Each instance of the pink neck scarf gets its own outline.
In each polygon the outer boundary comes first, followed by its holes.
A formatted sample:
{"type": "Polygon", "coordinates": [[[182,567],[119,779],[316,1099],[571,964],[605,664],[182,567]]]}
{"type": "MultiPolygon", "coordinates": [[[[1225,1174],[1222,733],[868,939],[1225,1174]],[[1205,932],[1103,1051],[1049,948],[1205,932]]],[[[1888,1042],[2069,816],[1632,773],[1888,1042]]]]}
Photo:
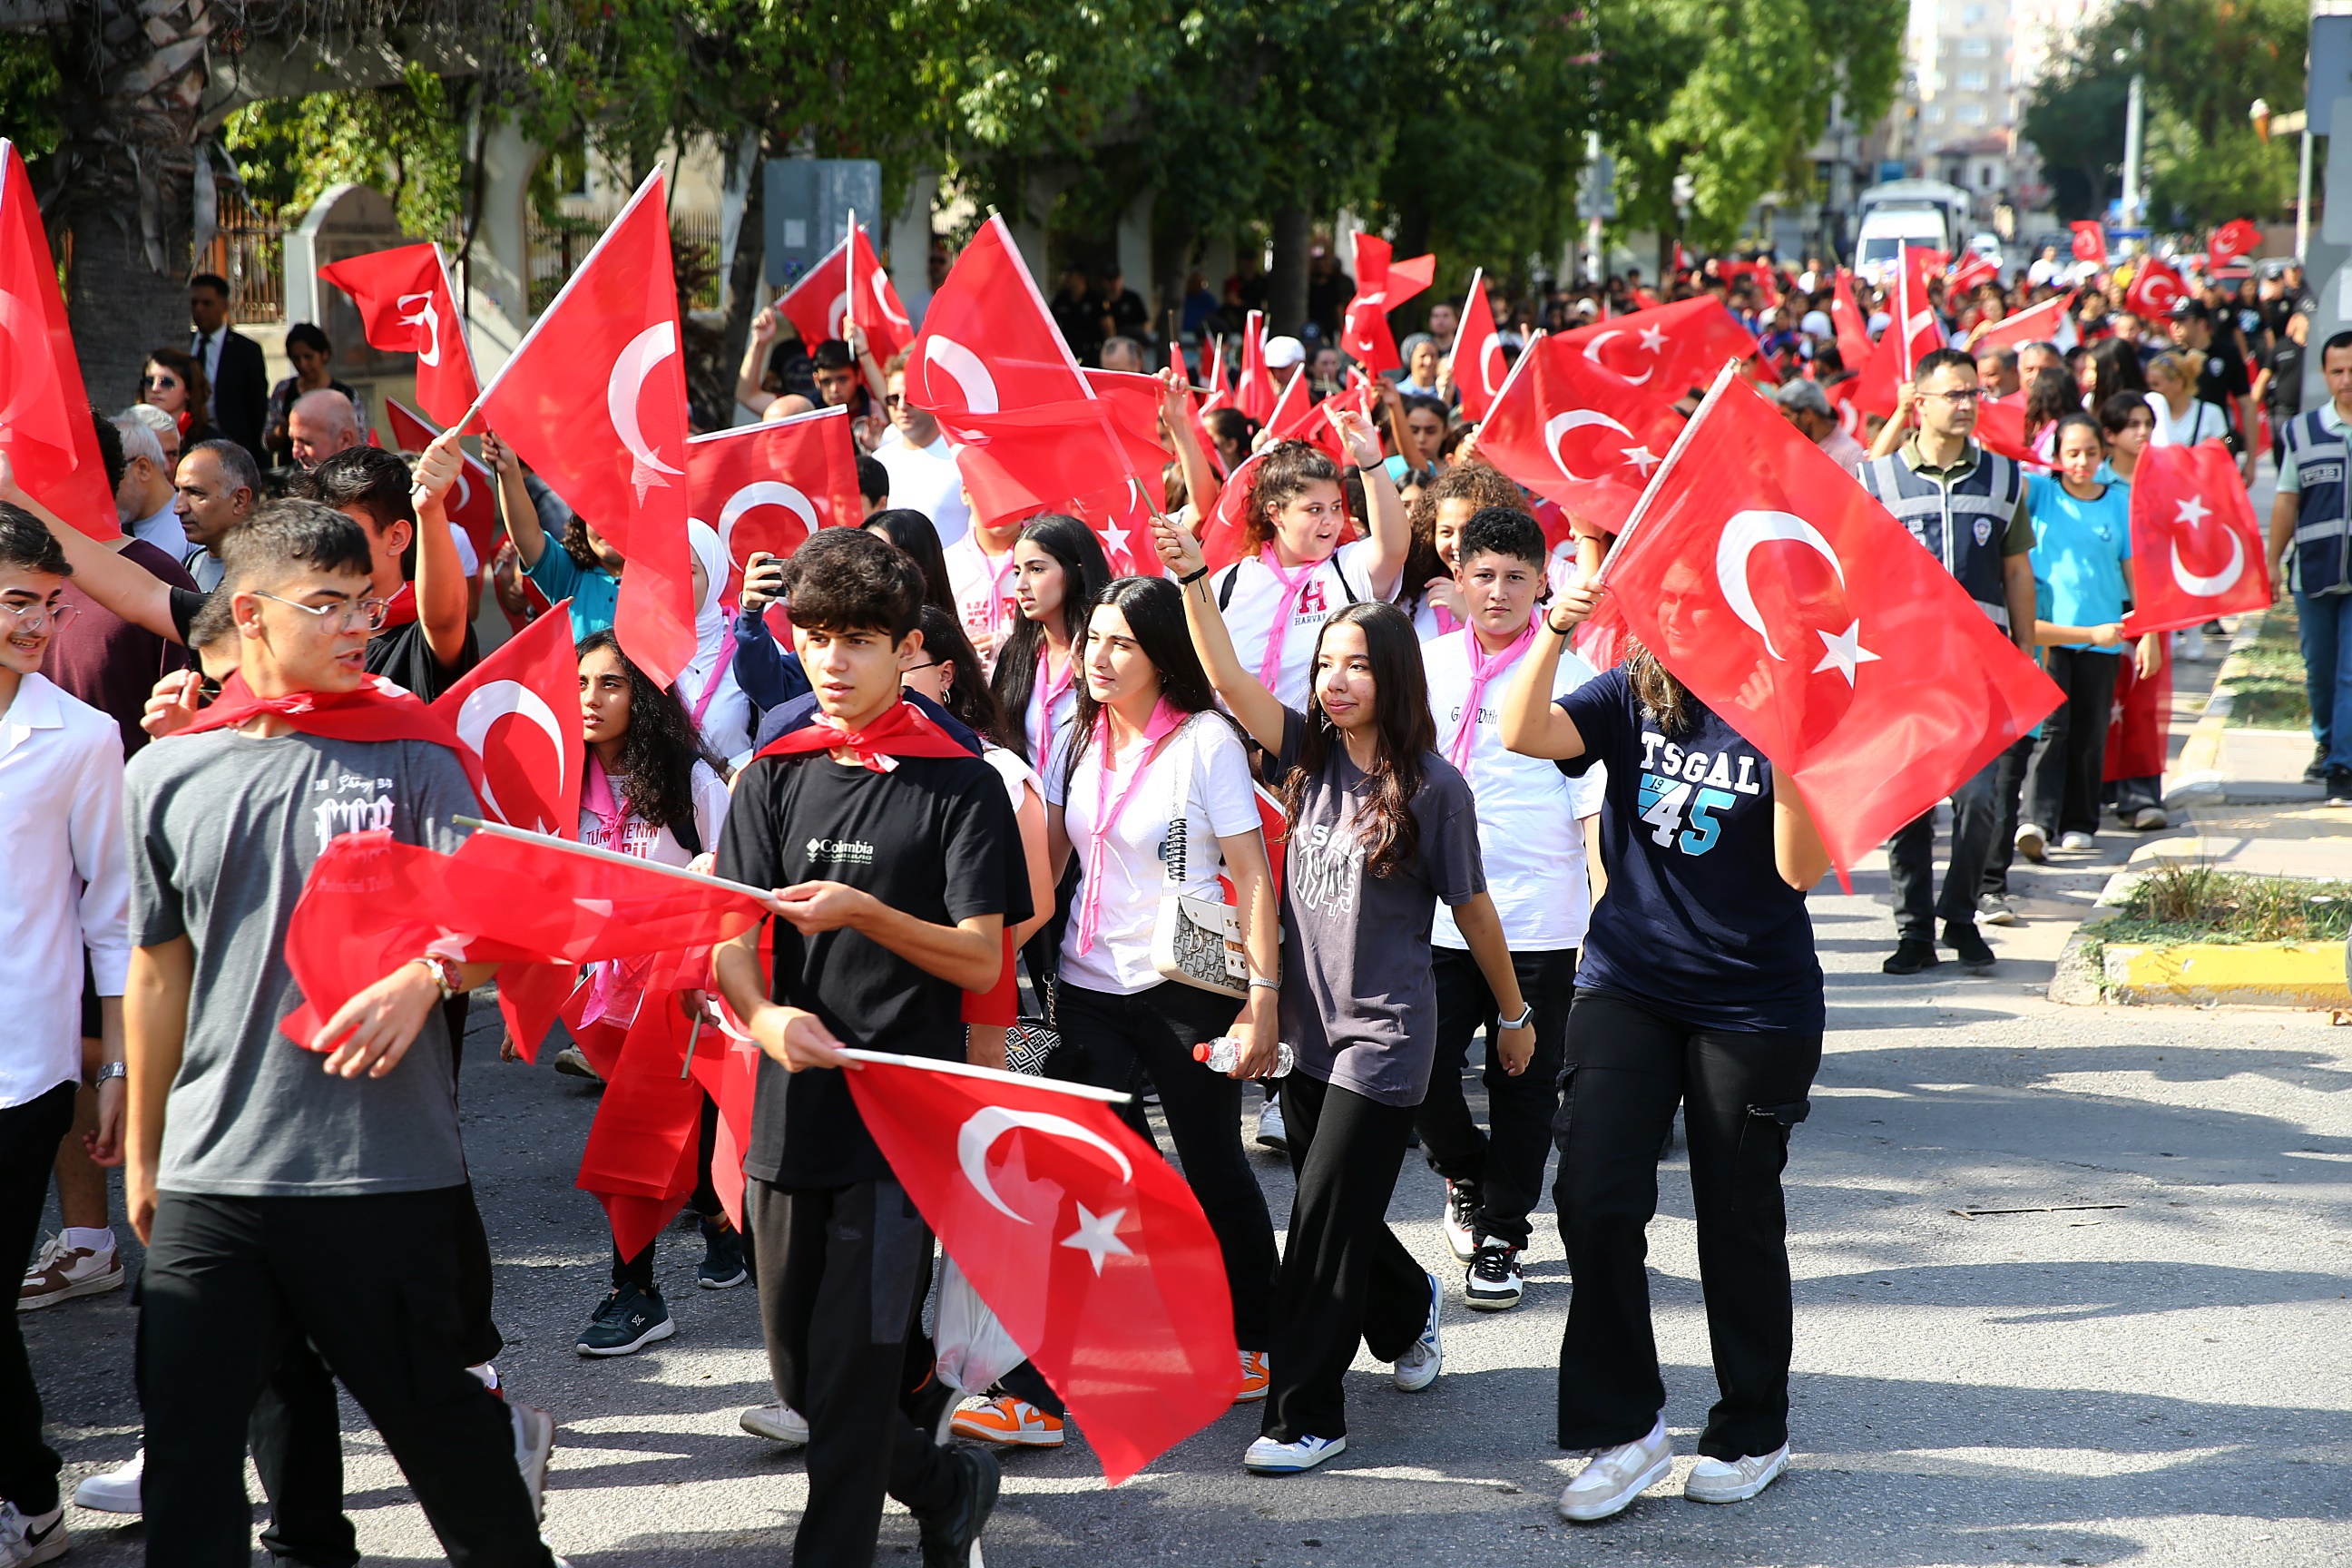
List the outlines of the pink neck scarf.
{"type": "MultiPolygon", "coordinates": [[[[615,853],[627,853],[624,846],[626,809],[618,798],[597,753],[591,747],[581,795],[581,804],[599,823],[602,847],[615,853]]],[[[591,964],[590,994],[583,1014],[583,1025],[607,1017],[619,1018],[625,1012],[633,1017],[641,997],[641,987],[631,984],[625,975],[623,960],[606,960],[591,964]]]]}
{"type": "Polygon", "coordinates": [[[1467,777],[1483,695],[1491,679],[1517,659],[1530,645],[1536,630],[1533,619],[1517,639],[1501,653],[1488,656],[1478,638],[1475,625],[1465,625],[1462,634],[1469,658],[1470,679],[1460,723],[1447,752],[1449,761],[1467,777]]]}
{"type": "MultiPolygon", "coordinates": [[[[1075,951],[1082,956],[1091,951],[1099,929],[1101,889],[1108,842],[1118,819],[1147,774],[1156,747],[1186,718],[1162,697],[1150,716],[1132,770],[1114,802],[1108,798],[1116,769],[1108,712],[1099,715],[1095,737],[1099,766],[1092,834],[1086,847],[1082,884],[1075,928],[1075,951]]],[[[1180,822],[1171,816],[1171,832],[1182,830],[1180,822]]]]}
{"type": "Polygon", "coordinates": [[[1033,685],[1038,712],[1032,734],[1032,766],[1042,771],[1048,764],[1054,725],[1054,710],[1056,703],[1071,690],[1075,677],[1075,647],[1058,681],[1051,680],[1049,650],[1041,646],[1035,679],[1033,685]]]}
{"type": "Polygon", "coordinates": [[[1258,561],[1272,574],[1282,589],[1258,671],[1259,682],[1270,692],[1279,695],[1278,685],[1287,627],[1307,584],[1328,559],[1303,563],[1287,575],[1279,564],[1276,546],[1270,542],[1263,547],[1258,561]]]}

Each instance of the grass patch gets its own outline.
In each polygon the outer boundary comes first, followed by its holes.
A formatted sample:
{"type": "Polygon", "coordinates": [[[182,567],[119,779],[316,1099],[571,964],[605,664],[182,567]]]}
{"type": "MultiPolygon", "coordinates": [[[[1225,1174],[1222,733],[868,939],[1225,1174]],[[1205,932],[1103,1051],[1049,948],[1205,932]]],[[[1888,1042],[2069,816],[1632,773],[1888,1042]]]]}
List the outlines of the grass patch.
{"type": "Polygon", "coordinates": [[[2192,862],[2165,864],[2141,878],[2115,916],[2098,925],[2097,935],[2103,944],[2188,942],[2235,942],[2342,940],[2352,931],[2352,883],[2248,875],[2192,862]]]}
{"type": "Polygon", "coordinates": [[[2272,606],[2254,642],[2238,654],[2231,678],[2234,693],[2229,722],[2232,728],[2290,730],[2307,729],[2310,720],[2304,665],[2299,647],[2299,635],[2294,603],[2289,599],[2272,606]]]}

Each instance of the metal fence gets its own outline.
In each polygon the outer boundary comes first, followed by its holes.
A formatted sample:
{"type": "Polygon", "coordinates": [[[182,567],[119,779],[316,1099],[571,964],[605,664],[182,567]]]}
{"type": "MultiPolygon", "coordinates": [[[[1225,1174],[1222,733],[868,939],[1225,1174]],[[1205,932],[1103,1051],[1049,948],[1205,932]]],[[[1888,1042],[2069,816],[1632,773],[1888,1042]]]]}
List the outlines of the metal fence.
{"type": "Polygon", "coordinates": [[[195,257],[194,271],[217,273],[228,282],[230,321],[234,323],[277,323],[284,317],[283,239],[279,222],[256,210],[234,181],[216,180],[217,229],[210,245],[195,257]]]}
{"type": "MultiPolygon", "coordinates": [[[[618,215],[618,205],[588,213],[565,213],[551,217],[533,207],[527,221],[530,264],[530,310],[534,317],[546,309],[618,215]]],[[[690,309],[716,310],[719,302],[719,219],[718,214],[674,210],[670,216],[674,268],[682,301],[690,309]]]]}

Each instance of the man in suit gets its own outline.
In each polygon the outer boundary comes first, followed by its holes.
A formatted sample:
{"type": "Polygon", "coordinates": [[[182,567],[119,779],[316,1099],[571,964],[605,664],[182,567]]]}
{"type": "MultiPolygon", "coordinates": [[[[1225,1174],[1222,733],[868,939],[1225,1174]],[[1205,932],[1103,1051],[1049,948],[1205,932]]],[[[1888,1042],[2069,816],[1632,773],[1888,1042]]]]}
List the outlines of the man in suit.
{"type": "Polygon", "coordinates": [[[203,365],[211,391],[211,416],[223,436],[245,447],[258,464],[266,465],[262,440],[269,390],[263,352],[258,343],[236,331],[227,324],[228,293],[226,280],[215,273],[199,273],[190,279],[191,353],[203,365]]]}

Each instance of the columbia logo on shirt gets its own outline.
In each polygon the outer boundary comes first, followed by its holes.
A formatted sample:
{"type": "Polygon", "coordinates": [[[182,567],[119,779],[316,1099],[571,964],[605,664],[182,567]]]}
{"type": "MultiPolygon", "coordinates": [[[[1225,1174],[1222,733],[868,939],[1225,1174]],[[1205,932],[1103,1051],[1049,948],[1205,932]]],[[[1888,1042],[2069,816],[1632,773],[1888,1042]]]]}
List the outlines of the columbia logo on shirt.
{"type": "Polygon", "coordinates": [[[872,865],[875,861],[875,848],[871,843],[860,840],[841,840],[813,837],[806,842],[806,856],[811,861],[824,860],[854,865],[872,865]]]}

